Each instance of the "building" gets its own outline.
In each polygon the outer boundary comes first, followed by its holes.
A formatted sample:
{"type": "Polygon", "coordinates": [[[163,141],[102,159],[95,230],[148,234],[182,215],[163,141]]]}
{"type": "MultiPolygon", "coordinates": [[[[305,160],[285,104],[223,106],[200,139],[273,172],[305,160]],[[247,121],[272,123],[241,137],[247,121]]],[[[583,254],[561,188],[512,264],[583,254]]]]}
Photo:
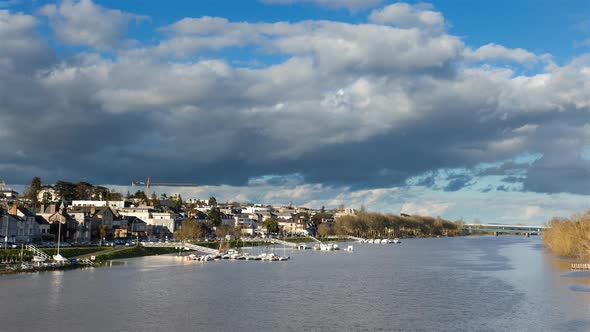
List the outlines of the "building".
{"type": "Polygon", "coordinates": [[[126,216],[128,217],[123,217],[115,221],[114,236],[117,238],[127,238],[131,237],[136,238],[144,238],[147,234],[148,230],[147,223],[139,218],[131,216],[126,216]]]}
{"type": "Polygon", "coordinates": [[[114,234],[116,214],[110,207],[106,206],[99,207],[92,205],[86,205],[82,206],[73,206],[67,209],[67,213],[77,221],[77,228],[75,233],[73,236],[75,242],[87,241],[89,240],[96,239],[100,240],[101,236],[107,238],[111,238],[114,234]],[[104,227],[102,235],[101,233],[100,226],[104,227]]]}
{"type": "Polygon", "coordinates": [[[91,206],[98,207],[109,207],[114,210],[116,210],[124,208],[130,204],[123,200],[119,201],[105,201],[83,200],[75,200],[73,201],[72,202],[72,206],[75,207],[87,207],[91,206]]]}
{"type": "Polygon", "coordinates": [[[121,216],[130,216],[139,218],[148,225],[148,233],[155,236],[163,235],[163,233],[168,234],[172,233],[176,230],[177,226],[182,220],[178,214],[170,212],[159,211],[151,207],[141,206],[143,207],[129,207],[121,209],[118,211],[121,216]]]}

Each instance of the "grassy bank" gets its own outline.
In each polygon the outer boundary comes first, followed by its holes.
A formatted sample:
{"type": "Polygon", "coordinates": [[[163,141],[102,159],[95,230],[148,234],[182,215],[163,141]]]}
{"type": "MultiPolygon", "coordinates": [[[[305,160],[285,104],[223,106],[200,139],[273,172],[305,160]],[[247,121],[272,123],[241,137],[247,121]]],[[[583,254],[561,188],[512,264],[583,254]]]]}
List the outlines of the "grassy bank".
{"type": "Polygon", "coordinates": [[[178,252],[178,249],[172,248],[159,248],[136,246],[131,247],[118,250],[102,254],[96,256],[96,262],[102,262],[110,260],[130,258],[148,256],[169,254],[178,252]]]}
{"type": "Polygon", "coordinates": [[[545,246],[556,254],[560,256],[578,259],[590,260],[590,210],[584,214],[578,214],[574,215],[569,218],[553,218],[548,224],[549,228],[543,232],[543,241],[545,246]]]}
{"type": "MultiPolygon", "coordinates": [[[[105,249],[104,247],[79,247],[71,248],[60,248],[60,255],[61,255],[67,258],[88,254],[95,252],[101,251],[105,249]]],[[[0,260],[7,259],[21,259],[21,249],[2,249],[0,252],[0,260]]],[[[52,256],[57,253],[57,248],[41,248],[39,249],[47,254],[47,255],[52,256]]],[[[26,249],[22,251],[24,261],[30,261],[34,255],[26,249]]]]}

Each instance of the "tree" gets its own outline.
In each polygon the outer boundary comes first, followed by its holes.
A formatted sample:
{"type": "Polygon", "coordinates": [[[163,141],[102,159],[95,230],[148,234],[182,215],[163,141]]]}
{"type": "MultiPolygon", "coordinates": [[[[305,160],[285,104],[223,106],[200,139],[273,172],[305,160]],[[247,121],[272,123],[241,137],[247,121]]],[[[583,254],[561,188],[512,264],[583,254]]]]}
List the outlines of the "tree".
{"type": "Polygon", "coordinates": [[[262,224],[264,228],[266,228],[268,232],[273,233],[277,233],[279,230],[279,225],[278,221],[272,218],[267,218],[262,224]]]}
{"type": "Polygon", "coordinates": [[[222,238],[226,236],[227,235],[231,235],[232,233],[232,227],[228,225],[219,225],[217,226],[216,227],[216,236],[220,238],[222,238]]]}
{"type": "Polygon", "coordinates": [[[102,246],[102,241],[105,239],[107,231],[107,226],[103,224],[100,224],[98,228],[99,234],[101,244],[102,246]]]}
{"type": "Polygon", "coordinates": [[[157,208],[161,206],[161,203],[159,199],[158,198],[157,194],[154,192],[153,194],[152,192],[151,199],[152,205],[157,208]]]}
{"type": "Polygon", "coordinates": [[[222,221],[221,217],[221,213],[219,208],[218,207],[214,207],[209,211],[207,215],[207,219],[211,221],[214,226],[216,226],[220,225],[222,221]]]}
{"type": "Polygon", "coordinates": [[[94,190],[95,190],[94,186],[92,184],[85,182],[80,182],[74,185],[74,197],[72,200],[76,199],[79,200],[88,200],[93,199],[94,190]]]}
{"type": "Polygon", "coordinates": [[[123,200],[122,194],[118,192],[109,191],[107,194],[107,200],[112,201],[119,201],[123,200]]]}
{"type": "Polygon", "coordinates": [[[317,231],[318,235],[326,237],[325,236],[335,235],[333,228],[325,224],[322,224],[318,226],[318,230],[317,231]]]}
{"type": "Polygon", "coordinates": [[[48,204],[52,202],[53,202],[53,197],[51,193],[47,191],[46,190],[43,194],[42,201],[43,204],[48,204]]]}
{"type": "Polygon", "coordinates": [[[76,189],[76,185],[73,183],[65,181],[57,181],[54,187],[60,199],[66,202],[66,204],[70,204],[72,201],[77,199],[76,189]]]}
{"type": "Polygon", "coordinates": [[[209,199],[208,204],[210,206],[217,206],[217,201],[215,197],[211,196],[209,199]]]}
{"type": "Polygon", "coordinates": [[[184,241],[191,240],[196,240],[200,239],[204,237],[208,234],[208,229],[206,225],[190,219],[183,222],[181,226],[178,230],[174,232],[174,238],[178,240],[184,241]]]}
{"type": "Polygon", "coordinates": [[[39,193],[41,190],[41,179],[38,177],[34,177],[31,182],[31,183],[26,192],[25,196],[30,200],[33,207],[37,207],[38,203],[38,197],[39,193]]]}
{"type": "Polygon", "coordinates": [[[110,196],[110,193],[108,188],[101,186],[97,186],[91,189],[92,193],[92,199],[97,200],[109,200],[110,196]]]}
{"type": "Polygon", "coordinates": [[[181,195],[178,195],[177,199],[175,199],[172,203],[172,209],[173,209],[177,212],[181,210],[182,208],[183,203],[183,199],[182,199],[181,195]]]}

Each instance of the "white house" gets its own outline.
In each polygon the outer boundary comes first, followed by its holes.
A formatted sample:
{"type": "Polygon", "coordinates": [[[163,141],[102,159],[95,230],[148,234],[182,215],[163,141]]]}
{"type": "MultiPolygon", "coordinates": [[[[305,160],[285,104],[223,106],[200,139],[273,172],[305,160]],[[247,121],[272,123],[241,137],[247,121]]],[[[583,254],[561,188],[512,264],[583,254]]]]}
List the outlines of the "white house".
{"type": "Polygon", "coordinates": [[[72,206],[77,207],[91,206],[100,207],[107,207],[107,206],[114,210],[121,209],[125,207],[125,202],[124,200],[118,201],[104,201],[84,200],[76,200],[72,201],[72,206]]]}
{"type": "Polygon", "coordinates": [[[136,217],[146,222],[147,225],[156,226],[162,226],[167,228],[170,232],[174,232],[176,228],[176,222],[179,217],[177,214],[168,212],[159,212],[154,209],[150,207],[129,207],[125,208],[119,209],[119,214],[123,216],[131,216],[136,217]]]}

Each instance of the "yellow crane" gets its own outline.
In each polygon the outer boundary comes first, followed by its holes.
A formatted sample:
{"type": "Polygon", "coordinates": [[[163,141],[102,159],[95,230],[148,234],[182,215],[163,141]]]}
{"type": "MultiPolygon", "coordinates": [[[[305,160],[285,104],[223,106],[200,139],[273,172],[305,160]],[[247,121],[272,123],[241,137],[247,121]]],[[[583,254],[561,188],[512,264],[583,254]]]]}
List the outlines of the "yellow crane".
{"type": "Polygon", "coordinates": [[[144,185],[146,186],[146,195],[148,202],[150,198],[150,187],[153,186],[176,186],[174,187],[183,186],[197,186],[196,184],[190,183],[167,183],[151,182],[150,176],[145,180],[132,181],[131,186],[144,185]]]}

